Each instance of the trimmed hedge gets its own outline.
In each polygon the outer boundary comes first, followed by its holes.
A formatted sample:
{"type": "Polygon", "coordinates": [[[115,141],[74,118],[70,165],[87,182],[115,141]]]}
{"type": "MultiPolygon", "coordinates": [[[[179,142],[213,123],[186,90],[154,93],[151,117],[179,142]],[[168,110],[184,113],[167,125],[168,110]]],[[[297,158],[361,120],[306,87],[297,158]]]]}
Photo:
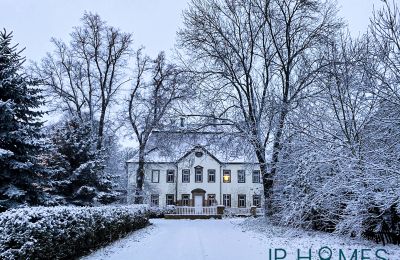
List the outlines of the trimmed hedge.
{"type": "Polygon", "coordinates": [[[16,209],[10,210],[0,214],[0,259],[69,259],[84,255],[92,250],[109,243],[121,237],[134,230],[145,227],[148,223],[148,217],[153,213],[151,209],[143,205],[137,206],[113,206],[91,207],[37,207],[16,209]]]}

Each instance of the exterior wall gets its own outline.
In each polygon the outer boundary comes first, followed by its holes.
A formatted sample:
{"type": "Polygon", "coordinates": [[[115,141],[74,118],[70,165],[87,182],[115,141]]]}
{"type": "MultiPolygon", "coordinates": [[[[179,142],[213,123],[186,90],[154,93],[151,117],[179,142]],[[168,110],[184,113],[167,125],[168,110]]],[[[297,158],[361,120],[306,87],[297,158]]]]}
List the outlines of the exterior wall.
{"type": "Polygon", "coordinates": [[[194,152],[183,159],[178,163],[178,199],[181,200],[183,194],[190,194],[190,198],[192,199],[192,191],[196,189],[201,189],[206,191],[205,196],[206,200],[209,194],[215,194],[217,202],[217,204],[223,204],[220,200],[220,163],[213,158],[209,154],[205,153],[200,157],[196,157],[194,152]],[[195,182],[195,167],[198,166],[203,167],[203,180],[200,184],[195,182]],[[190,183],[183,183],[182,181],[183,169],[190,169],[190,183]],[[215,183],[208,183],[208,170],[211,169],[215,170],[215,183]]]}
{"type": "MultiPolygon", "coordinates": [[[[263,198],[263,192],[262,183],[252,183],[252,174],[253,170],[260,170],[257,164],[226,164],[222,166],[222,170],[221,174],[222,176],[224,170],[231,170],[231,183],[226,183],[222,182],[221,189],[221,194],[231,194],[231,207],[238,207],[238,195],[242,194],[246,195],[246,207],[249,207],[253,205],[253,195],[261,195],[263,198]],[[245,170],[245,183],[238,183],[238,170],[245,170]]],[[[261,175],[260,178],[261,181],[261,175]]],[[[260,200],[263,201],[263,199],[260,200]]]]}
{"type": "MultiPolygon", "coordinates": [[[[253,195],[261,195],[261,201],[263,201],[262,197],[262,183],[252,183],[252,174],[253,170],[259,170],[258,164],[232,163],[220,164],[214,157],[204,151],[201,157],[196,156],[194,152],[202,150],[195,150],[176,163],[147,163],[145,167],[145,180],[144,184],[145,198],[145,203],[150,203],[150,194],[159,194],[159,206],[162,207],[166,206],[166,194],[174,194],[175,204],[180,205],[183,194],[189,194],[191,199],[190,203],[194,206],[192,191],[197,192],[200,190],[205,190],[203,205],[207,205],[207,199],[209,194],[215,194],[216,204],[223,204],[223,194],[231,194],[231,207],[238,207],[238,195],[242,194],[246,195],[246,208],[253,206],[253,195]],[[203,168],[203,178],[202,182],[195,182],[195,168],[199,166],[203,168]],[[182,183],[182,173],[184,169],[190,169],[190,183],[182,183]],[[151,180],[152,170],[160,170],[160,175],[159,182],[154,184],[151,180]],[[231,183],[223,183],[223,170],[231,170],[231,183]],[[209,168],[215,170],[215,183],[208,182],[208,172],[209,168]],[[174,183],[167,183],[167,170],[174,170],[174,183]],[[246,178],[244,183],[238,183],[238,170],[244,170],[246,178]]],[[[133,194],[136,183],[136,177],[137,163],[128,163],[128,203],[133,203],[133,194]]]]}
{"type": "MultiPolygon", "coordinates": [[[[150,203],[150,198],[151,194],[159,194],[159,206],[166,206],[166,194],[176,194],[176,166],[172,163],[150,163],[145,165],[145,177],[143,189],[145,193],[145,203],[150,203]],[[175,182],[173,183],[167,183],[167,170],[174,170],[175,174],[174,178],[175,182]],[[159,182],[157,183],[152,182],[152,170],[160,170],[159,178],[159,182]]],[[[136,179],[137,163],[128,163],[128,203],[133,203],[134,189],[136,185],[136,179]]]]}

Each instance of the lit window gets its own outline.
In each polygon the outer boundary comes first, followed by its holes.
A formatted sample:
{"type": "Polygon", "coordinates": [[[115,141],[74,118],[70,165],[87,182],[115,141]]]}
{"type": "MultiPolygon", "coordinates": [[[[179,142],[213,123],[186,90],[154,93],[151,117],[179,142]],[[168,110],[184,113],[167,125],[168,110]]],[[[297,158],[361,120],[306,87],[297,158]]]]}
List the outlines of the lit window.
{"type": "Polygon", "coordinates": [[[223,173],[223,182],[226,183],[230,183],[231,181],[231,171],[229,170],[224,170],[223,173]]]}
{"type": "Polygon", "coordinates": [[[259,195],[253,195],[253,206],[260,207],[261,207],[261,196],[259,195]]]}
{"type": "Polygon", "coordinates": [[[159,182],[159,178],[160,172],[159,170],[152,170],[152,174],[151,179],[152,183],[157,183],[159,182]]]}
{"type": "Polygon", "coordinates": [[[226,207],[231,207],[231,195],[229,194],[223,194],[223,205],[226,207]]]}
{"type": "Polygon", "coordinates": [[[190,204],[190,195],[188,194],[182,194],[182,206],[189,206],[190,204]]]}
{"type": "Polygon", "coordinates": [[[215,170],[213,169],[209,169],[208,172],[208,182],[211,183],[215,183],[215,170]]]}
{"type": "Polygon", "coordinates": [[[195,181],[196,183],[200,183],[203,182],[203,168],[201,167],[196,167],[195,170],[195,181]]]}
{"type": "Polygon", "coordinates": [[[208,206],[212,206],[216,205],[216,195],[214,194],[208,194],[208,206]]]}
{"type": "Polygon", "coordinates": [[[174,183],[174,170],[167,170],[167,183],[174,183]]]}
{"type": "Polygon", "coordinates": [[[245,171],[243,170],[238,170],[238,183],[245,183],[245,171]]]}
{"type": "Polygon", "coordinates": [[[188,169],[183,169],[182,172],[182,182],[185,183],[189,183],[190,181],[190,170],[188,169]]]}
{"type": "Polygon", "coordinates": [[[166,205],[174,205],[174,195],[172,194],[166,194],[166,205]]]}
{"type": "Polygon", "coordinates": [[[260,183],[260,172],[259,170],[255,170],[254,172],[253,170],[252,178],[252,182],[255,183],[260,183]]]}
{"type": "Polygon", "coordinates": [[[159,206],[159,195],[157,194],[151,194],[151,206],[159,206]]]}
{"type": "Polygon", "coordinates": [[[238,197],[238,207],[241,208],[245,208],[246,206],[246,195],[242,194],[239,194],[238,197]]]}

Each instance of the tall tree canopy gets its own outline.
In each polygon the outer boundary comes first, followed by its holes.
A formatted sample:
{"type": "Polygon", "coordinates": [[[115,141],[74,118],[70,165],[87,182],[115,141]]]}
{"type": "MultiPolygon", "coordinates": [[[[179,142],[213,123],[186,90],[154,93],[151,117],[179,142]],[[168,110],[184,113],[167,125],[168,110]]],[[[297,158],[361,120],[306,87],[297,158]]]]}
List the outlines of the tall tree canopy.
{"type": "Polygon", "coordinates": [[[12,33],[9,33],[5,30],[0,33],[0,211],[20,203],[28,203],[35,204],[39,202],[40,181],[41,169],[38,165],[38,154],[41,147],[39,139],[40,137],[40,128],[42,124],[39,120],[43,113],[39,109],[43,102],[40,92],[22,71],[22,65],[25,59],[21,55],[21,51],[17,51],[17,45],[12,45],[12,33]]]}

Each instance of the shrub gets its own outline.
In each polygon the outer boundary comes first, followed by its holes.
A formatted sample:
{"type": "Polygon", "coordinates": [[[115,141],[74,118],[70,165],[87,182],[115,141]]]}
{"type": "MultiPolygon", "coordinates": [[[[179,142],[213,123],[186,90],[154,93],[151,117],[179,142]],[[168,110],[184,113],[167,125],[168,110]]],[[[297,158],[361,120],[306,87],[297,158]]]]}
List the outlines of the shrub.
{"type": "Polygon", "coordinates": [[[134,230],[145,227],[148,223],[148,217],[153,214],[151,209],[143,205],[137,206],[114,206],[92,207],[67,207],[63,206],[53,207],[37,207],[16,209],[10,210],[0,214],[0,259],[69,259],[80,256],[121,237],[134,230]]]}

